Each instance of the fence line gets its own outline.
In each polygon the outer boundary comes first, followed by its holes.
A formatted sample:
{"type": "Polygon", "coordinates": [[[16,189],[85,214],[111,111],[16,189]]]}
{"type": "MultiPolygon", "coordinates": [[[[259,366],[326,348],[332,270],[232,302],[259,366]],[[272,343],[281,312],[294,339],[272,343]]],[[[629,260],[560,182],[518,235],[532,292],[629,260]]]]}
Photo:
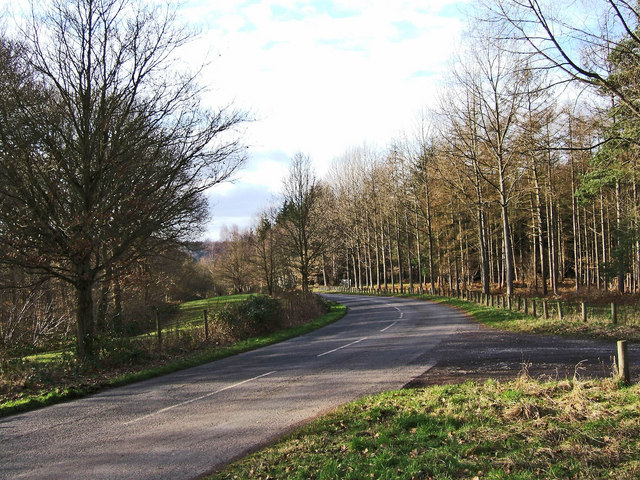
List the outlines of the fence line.
{"type": "MultiPolygon", "coordinates": [[[[619,323],[630,324],[640,324],[640,309],[633,305],[620,305],[613,303],[606,305],[590,305],[586,302],[574,303],[557,300],[550,304],[548,300],[518,295],[507,296],[509,295],[487,294],[479,291],[466,289],[451,289],[446,286],[433,289],[436,296],[462,299],[482,305],[518,311],[536,318],[541,314],[544,319],[548,319],[553,311],[558,321],[566,321],[570,319],[580,320],[585,323],[591,320],[606,320],[615,325],[619,323]],[[542,308],[540,313],[537,305],[541,302],[542,308]]],[[[358,293],[381,296],[404,294],[415,295],[429,295],[428,289],[416,286],[394,287],[352,287],[340,286],[330,289],[348,293],[358,293]]]]}

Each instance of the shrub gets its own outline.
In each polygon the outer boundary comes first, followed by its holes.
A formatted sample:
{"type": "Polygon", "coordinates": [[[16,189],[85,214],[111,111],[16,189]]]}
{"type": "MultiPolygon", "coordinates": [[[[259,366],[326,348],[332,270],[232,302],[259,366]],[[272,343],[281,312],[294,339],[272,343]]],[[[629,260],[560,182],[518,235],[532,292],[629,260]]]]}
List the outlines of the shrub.
{"type": "Polygon", "coordinates": [[[260,295],[253,295],[245,301],[238,303],[229,303],[215,313],[216,320],[224,326],[224,330],[236,339],[267,333],[281,326],[282,310],[280,301],[272,297],[260,295]]]}
{"type": "Polygon", "coordinates": [[[99,338],[98,342],[99,362],[101,367],[114,368],[136,364],[146,359],[148,355],[140,341],[134,338],[120,337],[105,337],[99,338]]]}
{"type": "Polygon", "coordinates": [[[329,304],[325,299],[317,295],[313,294],[298,292],[288,292],[280,295],[283,306],[283,322],[286,327],[302,325],[312,320],[325,313],[329,310],[329,304]]]}

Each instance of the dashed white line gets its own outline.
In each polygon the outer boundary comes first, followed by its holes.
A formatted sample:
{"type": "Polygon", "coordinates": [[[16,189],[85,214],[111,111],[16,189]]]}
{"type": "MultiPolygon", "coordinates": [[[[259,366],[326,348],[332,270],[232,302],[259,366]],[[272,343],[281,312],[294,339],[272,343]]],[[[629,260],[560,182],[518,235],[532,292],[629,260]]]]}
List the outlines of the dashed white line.
{"type": "Polygon", "coordinates": [[[358,340],[331,350],[317,355],[317,357],[321,357],[339,350],[350,346],[359,343],[368,338],[369,337],[364,337],[358,340]]]}
{"type": "Polygon", "coordinates": [[[384,332],[398,323],[398,321],[394,321],[394,322],[383,329],[380,330],[380,332],[384,332]]]}
{"type": "Polygon", "coordinates": [[[400,319],[395,321],[383,329],[380,330],[380,332],[384,332],[398,323],[398,321],[402,319],[403,319],[404,315],[404,311],[403,313],[398,307],[393,306],[393,308],[397,310],[400,314],[399,318],[400,319]]]}
{"type": "Polygon", "coordinates": [[[264,374],[254,377],[245,380],[222,388],[213,392],[167,407],[161,409],[128,422],[127,422],[122,425],[129,425],[151,417],[178,407],[184,406],[189,404],[206,398],[212,396],[216,394],[239,386],[252,381],[265,377],[277,372],[275,371],[271,371],[264,374]]]}

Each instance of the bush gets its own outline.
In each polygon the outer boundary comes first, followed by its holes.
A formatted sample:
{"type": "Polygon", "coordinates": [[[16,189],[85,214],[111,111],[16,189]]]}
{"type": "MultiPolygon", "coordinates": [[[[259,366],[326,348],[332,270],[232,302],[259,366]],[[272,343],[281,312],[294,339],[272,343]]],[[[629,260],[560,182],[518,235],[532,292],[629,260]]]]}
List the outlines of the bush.
{"type": "Polygon", "coordinates": [[[279,300],[268,296],[262,296],[253,295],[245,301],[238,303],[228,303],[222,308],[215,313],[215,318],[233,338],[239,339],[262,334],[275,330],[281,326],[282,308],[279,300]]]}
{"type": "Polygon", "coordinates": [[[98,338],[99,363],[102,368],[115,368],[132,365],[140,362],[148,358],[148,354],[139,340],[134,338],[120,337],[105,337],[98,338]]]}
{"type": "Polygon", "coordinates": [[[296,292],[288,292],[280,295],[283,306],[283,318],[284,326],[288,327],[301,325],[313,320],[319,316],[329,311],[329,304],[327,300],[317,295],[308,293],[296,292]]]}

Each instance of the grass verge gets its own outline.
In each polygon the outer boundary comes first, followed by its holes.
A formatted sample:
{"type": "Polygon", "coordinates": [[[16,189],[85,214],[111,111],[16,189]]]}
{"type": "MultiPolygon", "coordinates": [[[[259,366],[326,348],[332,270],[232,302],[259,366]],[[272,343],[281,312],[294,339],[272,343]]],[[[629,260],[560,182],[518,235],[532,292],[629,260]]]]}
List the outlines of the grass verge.
{"type": "Polygon", "coordinates": [[[108,388],[125,385],[210,362],[279,342],[305,334],[334,322],[343,317],[347,311],[345,306],[337,304],[331,304],[329,312],[306,324],[285,329],[266,335],[247,339],[228,346],[221,346],[203,349],[190,353],[179,359],[175,359],[160,365],[131,372],[88,385],[84,385],[68,388],[57,388],[34,395],[26,395],[16,399],[0,403],[0,418],[13,414],[30,410],[88,395],[108,388]]]}
{"type": "Polygon", "coordinates": [[[524,377],[504,384],[492,381],[482,384],[470,383],[388,392],[351,403],[301,429],[278,443],[246,458],[211,476],[209,480],[236,479],[426,479],[636,479],[640,477],[640,386],[623,387],[611,379],[596,381],[569,381],[541,383],[524,377]]]}

